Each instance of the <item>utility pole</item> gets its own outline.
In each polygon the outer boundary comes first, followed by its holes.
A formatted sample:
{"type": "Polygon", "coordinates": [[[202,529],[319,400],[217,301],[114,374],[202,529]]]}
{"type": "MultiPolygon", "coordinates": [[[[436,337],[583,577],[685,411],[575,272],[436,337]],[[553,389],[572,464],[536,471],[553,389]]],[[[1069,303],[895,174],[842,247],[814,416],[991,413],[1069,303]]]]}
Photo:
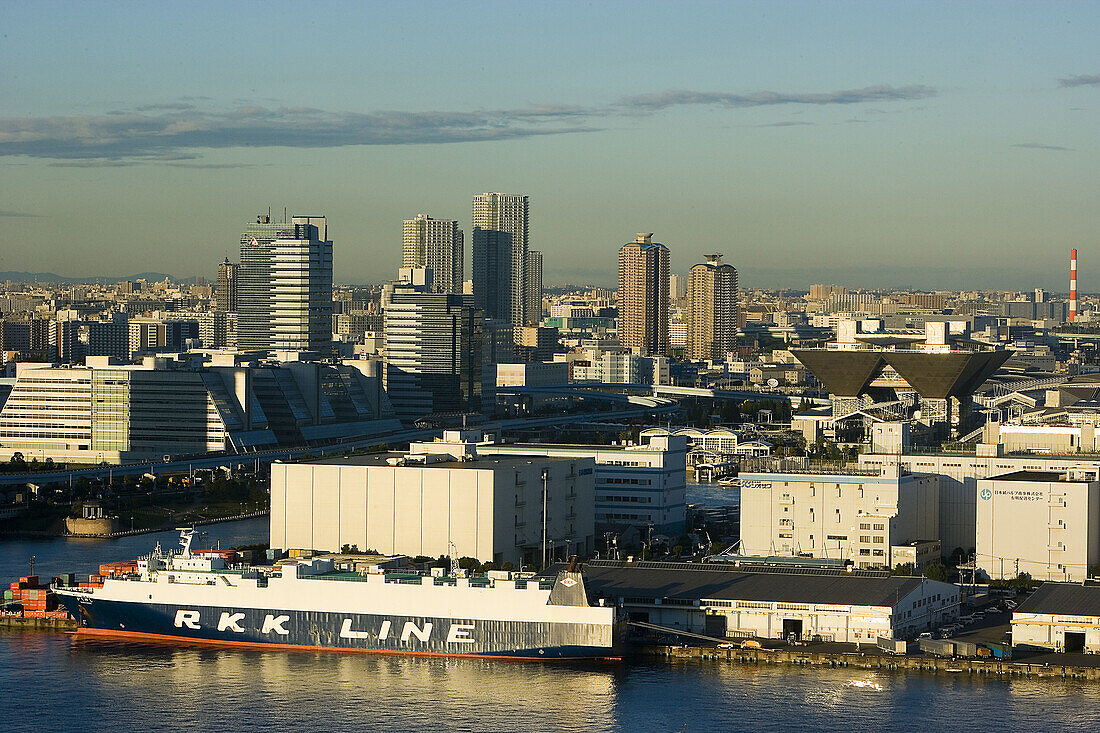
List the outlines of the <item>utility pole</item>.
{"type": "Polygon", "coordinates": [[[547,485],[548,479],[548,469],[543,468],[541,474],[543,484],[542,503],[542,544],[541,548],[542,556],[542,568],[545,568],[547,564],[547,558],[546,554],[547,548],[547,513],[548,491],[547,485]]]}

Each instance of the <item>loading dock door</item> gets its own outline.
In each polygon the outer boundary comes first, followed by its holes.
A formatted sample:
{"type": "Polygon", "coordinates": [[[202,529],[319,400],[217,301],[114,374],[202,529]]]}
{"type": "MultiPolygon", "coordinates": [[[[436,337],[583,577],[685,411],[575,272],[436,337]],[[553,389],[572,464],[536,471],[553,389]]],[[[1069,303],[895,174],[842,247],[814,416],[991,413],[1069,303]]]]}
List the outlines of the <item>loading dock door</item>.
{"type": "Polygon", "coordinates": [[[1084,650],[1085,642],[1085,632],[1065,632],[1064,652],[1079,652],[1084,650]]]}
{"type": "Polygon", "coordinates": [[[785,639],[793,637],[800,639],[802,638],[803,623],[802,619],[783,619],[783,638],[785,639]]]}
{"type": "Polygon", "coordinates": [[[713,614],[705,615],[705,635],[718,638],[725,638],[727,631],[727,618],[725,615],[713,614]]]}

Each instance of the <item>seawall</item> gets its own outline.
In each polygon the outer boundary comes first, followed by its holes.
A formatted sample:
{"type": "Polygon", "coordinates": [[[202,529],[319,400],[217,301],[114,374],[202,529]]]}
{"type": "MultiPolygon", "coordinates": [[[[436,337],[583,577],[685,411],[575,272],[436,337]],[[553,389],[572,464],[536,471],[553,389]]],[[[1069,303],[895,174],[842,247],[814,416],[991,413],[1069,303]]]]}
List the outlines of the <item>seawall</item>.
{"type": "Polygon", "coordinates": [[[729,649],[700,647],[657,646],[643,648],[639,653],[644,656],[668,658],[722,661],[755,664],[784,664],[958,674],[963,673],[979,675],[1016,676],[1100,680],[1100,667],[1036,663],[1018,660],[963,658],[940,658],[917,655],[902,655],[810,652],[789,650],[729,649]]]}

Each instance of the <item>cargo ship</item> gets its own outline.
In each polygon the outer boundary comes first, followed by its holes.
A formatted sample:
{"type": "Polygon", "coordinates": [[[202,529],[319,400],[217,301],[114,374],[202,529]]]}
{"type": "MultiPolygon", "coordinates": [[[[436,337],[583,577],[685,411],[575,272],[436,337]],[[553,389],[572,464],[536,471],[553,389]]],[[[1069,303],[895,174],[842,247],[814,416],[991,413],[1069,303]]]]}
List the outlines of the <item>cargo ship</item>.
{"type": "Polygon", "coordinates": [[[81,625],[77,633],[142,640],[289,649],[317,649],[371,653],[543,660],[617,660],[619,618],[617,608],[588,602],[583,574],[574,565],[550,579],[511,577],[465,577],[453,563],[450,572],[353,572],[337,570],[332,558],[297,559],[275,567],[231,565],[222,554],[192,551],[193,530],[181,530],[180,549],[164,551],[159,547],[121,572],[98,576],[75,587],[56,585],[54,589],[61,602],[81,625]]]}

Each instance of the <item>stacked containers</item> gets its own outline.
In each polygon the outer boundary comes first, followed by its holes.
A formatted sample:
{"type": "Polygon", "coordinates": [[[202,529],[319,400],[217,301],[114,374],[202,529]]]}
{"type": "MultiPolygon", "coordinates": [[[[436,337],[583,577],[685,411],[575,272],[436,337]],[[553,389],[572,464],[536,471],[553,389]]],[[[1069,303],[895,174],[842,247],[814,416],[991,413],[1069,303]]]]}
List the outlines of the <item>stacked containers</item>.
{"type": "Polygon", "coordinates": [[[23,607],[24,613],[31,612],[42,612],[55,611],[58,606],[57,596],[50,590],[49,586],[40,584],[38,576],[23,576],[16,582],[11,583],[9,590],[5,592],[5,600],[9,600],[19,604],[23,607]]]}

